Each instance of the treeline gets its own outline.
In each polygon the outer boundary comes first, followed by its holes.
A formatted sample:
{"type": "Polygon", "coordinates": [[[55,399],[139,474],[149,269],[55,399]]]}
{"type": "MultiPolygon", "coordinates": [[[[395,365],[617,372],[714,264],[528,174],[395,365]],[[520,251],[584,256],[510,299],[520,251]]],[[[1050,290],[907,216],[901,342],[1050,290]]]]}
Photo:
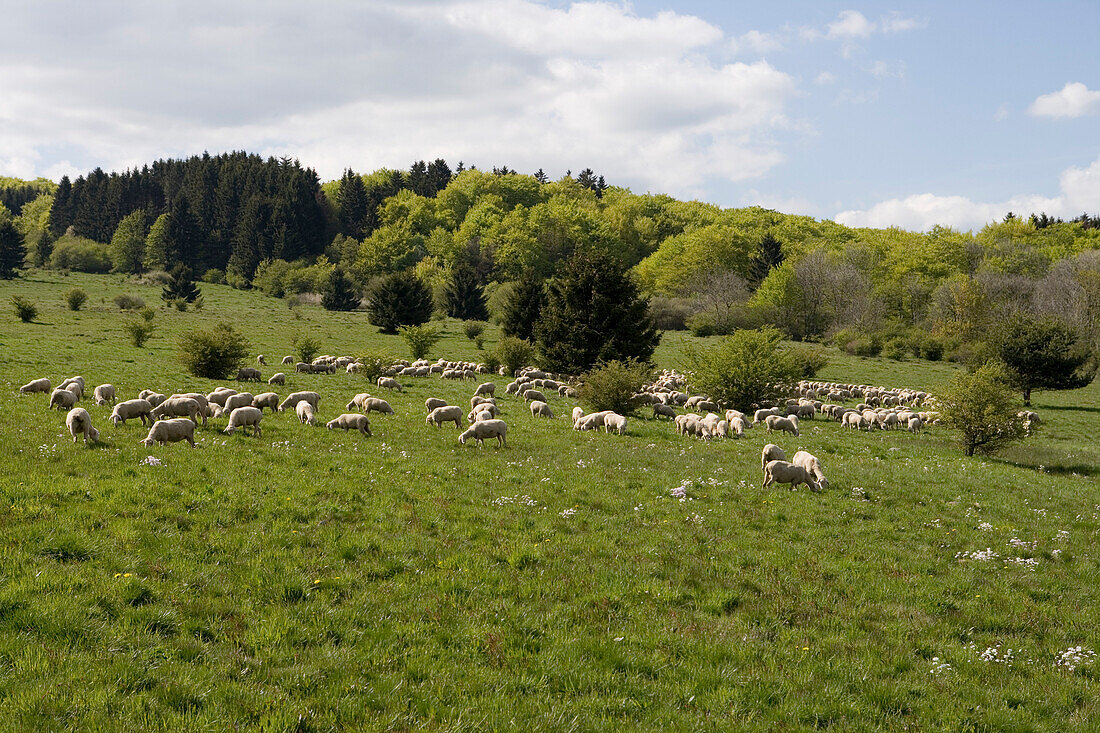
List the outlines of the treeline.
{"type": "Polygon", "coordinates": [[[57,184],[47,179],[39,178],[32,181],[27,181],[20,179],[0,176],[0,205],[7,209],[10,213],[16,216],[21,215],[24,205],[44,194],[50,194],[57,188],[57,184]]]}

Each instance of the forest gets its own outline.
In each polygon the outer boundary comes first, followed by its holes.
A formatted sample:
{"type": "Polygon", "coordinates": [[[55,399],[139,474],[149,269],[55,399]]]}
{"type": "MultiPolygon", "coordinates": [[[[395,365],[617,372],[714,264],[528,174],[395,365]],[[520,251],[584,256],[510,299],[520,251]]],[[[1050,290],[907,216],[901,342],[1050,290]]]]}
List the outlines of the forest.
{"type": "Polygon", "coordinates": [[[459,279],[472,282],[495,317],[524,276],[552,279],[575,253],[609,256],[631,271],[658,327],[706,335],[771,324],[795,340],[830,341],[854,354],[966,360],[989,329],[1017,314],[1058,317],[1095,351],[1100,341],[1100,218],[1086,213],[1066,222],[1041,212],[1011,213],[973,233],[938,227],[922,234],[898,229],[862,229],[756,207],[730,208],[616,187],[588,168],[552,181],[542,170],[527,176],[505,166],[484,170],[438,160],[360,174],[348,169],[340,179],[322,183],[316,172],[295,161],[237,152],[155,162],[139,169],[108,173],[98,168],[72,181],[0,179],[0,219],[10,221],[22,240],[25,266],[77,271],[130,273],[156,277],[182,263],[203,280],[256,289],[274,297],[317,297],[334,283],[366,299],[383,278],[398,272],[411,274],[431,290],[441,311],[459,279]]]}

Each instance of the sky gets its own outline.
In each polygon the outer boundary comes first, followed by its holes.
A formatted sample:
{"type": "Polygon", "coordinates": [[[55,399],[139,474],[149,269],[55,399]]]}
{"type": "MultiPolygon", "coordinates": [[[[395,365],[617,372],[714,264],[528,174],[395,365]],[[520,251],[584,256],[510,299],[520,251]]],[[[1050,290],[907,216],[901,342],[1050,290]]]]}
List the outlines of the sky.
{"type": "Polygon", "coordinates": [[[98,2],[0,0],[7,33],[0,47],[0,175],[59,179],[99,168],[118,171],[162,158],[238,150],[296,158],[329,181],[349,167],[361,173],[439,157],[487,169],[504,164],[526,174],[541,168],[553,178],[590,167],[612,184],[732,207],[756,205],[857,226],[976,229],[1010,211],[1069,217],[1100,213],[1100,56],[1094,48],[1100,17],[1098,0],[919,2],[668,0],[566,2],[554,0],[458,0],[98,2]]]}

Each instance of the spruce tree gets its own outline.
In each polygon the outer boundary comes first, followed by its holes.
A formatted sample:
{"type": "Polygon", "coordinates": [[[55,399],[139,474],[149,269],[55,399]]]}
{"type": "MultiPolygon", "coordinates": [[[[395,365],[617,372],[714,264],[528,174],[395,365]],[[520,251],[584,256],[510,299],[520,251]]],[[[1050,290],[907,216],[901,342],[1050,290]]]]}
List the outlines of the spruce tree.
{"type": "Polygon", "coordinates": [[[0,279],[11,279],[15,277],[15,269],[23,267],[26,253],[23,236],[16,227],[12,218],[7,210],[0,205],[0,279]]]}
{"type": "Polygon", "coordinates": [[[361,239],[365,236],[369,217],[369,205],[367,193],[361,177],[348,168],[342,178],[337,201],[343,233],[354,239],[361,239]]]}
{"type": "Polygon", "coordinates": [[[749,261],[749,281],[757,285],[761,283],[773,269],[779,267],[784,260],[781,243],[770,232],[762,238],[757,251],[749,261]]]}
{"type": "Polygon", "coordinates": [[[632,359],[648,363],[660,339],[660,334],[649,315],[647,299],[641,296],[625,265],[609,254],[597,251],[580,251],[566,262],[560,275],[548,284],[545,303],[534,329],[535,339],[543,358],[542,366],[548,370],[577,374],[583,373],[599,362],[632,359]]]}
{"type": "Polygon", "coordinates": [[[402,272],[387,276],[372,290],[367,308],[370,322],[380,328],[382,333],[395,334],[401,325],[419,325],[428,321],[432,314],[433,307],[431,290],[411,272],[402,272]]]}
{"type": "Polygon", "coordinates": [[[360,297],[352,282],[341,269],[335,268],[329,277],[322,295],[322,305],[326,310],[335,311],[352,311],[358,308],[360,301],[360,297]]]}
{"type": "Polygon", "coordinates": [[[195,283],[192,270],[181,263],[177,263],[169,273],[169,283],[162,288],[162,298],[167,304],[180,300],[190,303],[194,302],[201,294],[200,290],[195,283]]]}
{"type": "Polygon", "coordinates": [[[530,273],[515,282],[511,293],[504,304],[501,324],[503,333],[508,336],[513,336],[529,341],[533,339],[534,324],[538,321],[545,298],[544,279],[533,273],[530,273]]]}
{"type": "Polygon", "coordinates": [[[488,314],[484,292],[475,269],[469,264],[465,262],[459,262],[454,268],[452,277],[445,289],[446,312],[449,316],[462,320],[482,321],[487,320],[488,314]]]}

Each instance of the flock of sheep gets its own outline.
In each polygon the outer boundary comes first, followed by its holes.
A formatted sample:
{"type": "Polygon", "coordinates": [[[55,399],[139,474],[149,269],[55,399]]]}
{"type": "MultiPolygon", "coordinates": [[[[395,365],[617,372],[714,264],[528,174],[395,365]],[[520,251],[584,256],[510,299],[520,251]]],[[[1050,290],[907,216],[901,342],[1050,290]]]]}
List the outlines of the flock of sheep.
{"type": "MultiPolygon", "coordinates": [[[[799,421],[825,415],[852,429],[887,430],[903,427],[914,432],[935,421],[935,412],[917,408],[933,406],[933,399],[927,392],[849,384],[805,381],[798,383],[795,396],[776,406],[756,410],[751,417],[732,408],[720,415],[720,406],[703,395],[689,395],[685,375],[666,370],[634,396],[638,401],[651,404],[653,419],[671,418],[679,435],[692,435],[705,441],[739,437],[759,424],[767,431],[800,436],[799,421]],[[841,405],[840,401],[862,400],[854,408],[841,405]]],[[[136,398],[118,402],[113,385],[101,384],[92,391],[96,405],[113,405],[109,420],[116,426],[134,418],[150,428],[142,443],[148,446],[184,441],[195,447],[194,428],[212,418],[227,418],[226,435],[241,430],[260,438],[264,409],[273,413],[293,410],[302,425],[316,426],[320,395],[312,391],[293,392],[283,399],[275,392],[252,393],[220,386],[208,394],[194,392],[166,395],[144,389],[136,398]]],[[[460,432],[459,442],[495,440],[505,448],[508,426],[501,418],[493,381],[479,384],[470,400],[470,411],[436,397],[426,399],[426,424],[437,428],[452,421],[460,432]]],[[[797,451],[788,463],[783,449],[769,442],[761,452],[765,486],[782,483],[818,491],[829,486],[820,459],[805,451],[797,451]]],[[[49,393],[49,407],[67,411],[66,425],[74,441],[96,442],[100,437],[87,410],[76,405],[84,396],[85,380],[80,376],[67,378],[55,389],[46,377],[21,386],[20,393],[49,393]]],[[[524,368],[503,391],[524,399],[533,417],[555,419],[546,393],[568,398],[577,397],[577,388],[564,379],[533,368],[524,368]]],[[[482,364],[441,361],[395,362],[377,378],[378,387],[400,391],[404,390],[397,377],[426,377],[432,375],[448,379],[474,379],[491,372],[482,364]]],[[[346,412],[325,423],[328,429],[354,430],[371,437],[369,413],[395,414],[388,401],[360,392],[347,403],[346,412]]],[[[572,410],[572,428],[579,431],[603,429],[607,433],[625,434],[628,418],[613,411],[586,412],[579,406],[572,410]]],[[[352,375],[363,367],[351,357],[322,356],[309,363],[295,363],[296,373],[332,374],[341,369],[352,375]]],[[[238,371],[237,382],[262,381],[261,370],[249,366],[238,371]]],[[[286,385],[286,375],[280,371],[267,379],[268,385],[286,385]]],[[[294,363],[293,357],[286,357],[282,363],[294,363]]],[[[256,362],[267,364],[262,354],[256,362]]]]}

